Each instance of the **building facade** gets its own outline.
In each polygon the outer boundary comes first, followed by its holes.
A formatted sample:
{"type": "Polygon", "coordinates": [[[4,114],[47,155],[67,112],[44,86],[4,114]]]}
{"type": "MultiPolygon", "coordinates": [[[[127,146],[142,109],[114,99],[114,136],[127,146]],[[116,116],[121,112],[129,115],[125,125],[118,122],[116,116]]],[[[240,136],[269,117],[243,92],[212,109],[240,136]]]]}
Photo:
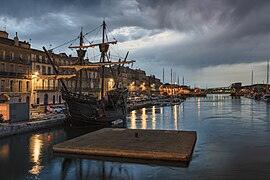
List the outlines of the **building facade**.
{"type": "MultiPolygon", "coordinates": [[[[61,96],[61,92],[60,91],[62,87],[54,69],[44,51],[41,51],[36,49],[32,49],[30,43],[20,41],[17,35],[12,39],[10,38],[8,33],[4,31],[0,31],[0,95],[2,95],[8,99],[6,103],[28,103],[32,107],[41,106],[51,104],[61,104],[64,102],[61,96]]],[[[82,70],[82,92],[86,94],[91,91],[97,94],[100,88],[99,85],[99,69],[88,69],[86,70],[82,70]]],[[[73,74],[77,75],[79,73],[72,69],[60,69],[59,66],[74,65],[78,60],[77,58],[68,56],[64,53],[56,54],[49,52],[51,58],[60,74],[69,75],[73,74]]],[[[78,81],[76,77],[64,79],[63,80],[69,90],[73,91],[78,89],[78,81]]],[[[5,103],[2,100],[1,103],[5,103]]]]}

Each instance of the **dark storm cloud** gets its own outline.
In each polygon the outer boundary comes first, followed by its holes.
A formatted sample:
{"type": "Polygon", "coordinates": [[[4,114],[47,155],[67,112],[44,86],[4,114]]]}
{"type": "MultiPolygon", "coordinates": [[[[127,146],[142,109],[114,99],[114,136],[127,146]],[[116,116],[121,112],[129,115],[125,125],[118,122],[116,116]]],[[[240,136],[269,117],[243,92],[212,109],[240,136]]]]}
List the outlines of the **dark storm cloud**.
{"type": "Polygon", "coordinates": [[[264,0],[168,0],[122,0],[118,1],[112,0],[75,0],[71,1],[65,0],[48,0],[44,1],[30,0],[19,1],[11,0],[2,0],[0,8],[0,29],[4,26],[11,17],[18,25],[13,27],[6,27],[12,31],[22,31],[21,36],[22,39],[33,39],[32,43],[40,48],[43,45],[53,44],[54,45],[60,44],[69,40],[76,36],[81,26],[88,30],[100,24],[103,17],[107,18],[109,25],[111,31],[118,28],[125,27],[138,27],[138,31],[131,35],[120,34],[115,36],[121,41],[126,41],[151,36],[160,32],[169,30],[173,30],[177,33],[182,33],[189,37],[188,42],[175,42],[165,45],[161,42],[154,47],[150,47],[143,49],[139,49],[133,53],[142,63],[144,59],[164,65],[175,65],[193,67],[197,68],[222,64],[229,64],[262,61],[270,57],[270,52],[268,47],[270,43],[270,1],[264,0]],[[21,22],[31,22],[25,28],[21,22]]]}
{"type": "MultiPolygon", "coordinates": [[[[14,0],[1,0],[1,9],[0,14],[2,15],[6,15],[20,19],[31,17],[41,16],[47,13],[52,12],[59,12],[70,9],[71,10],[75,10],[79,13],[79,8],[83,13],[83,11],[88,10],[94,10],[102,5],[104,1],[100,0],[46,0],[24,0],[20,1],[14,0]]],[[[95,11],[95,14],[91,14],[94,15],[99,15],[98,11],[95,11]]],[[[113,2],[107,1],[108,4],[112,3],[113,2]]]]}
{"type": "MultiPolygon", "coordinates": [[[[270,8],[270,1],[233,0],[229,1],[207,0],[203,1],[193,0],[185,0],[181,1],[177,0],[164,1],[160,0],[144,1],[140,1],[140,9],[157,22],[160,28],[167,28],[174,29],[180,32],[195,34],[196,38],[191,42],[187,44],[176,43],[167,47],[163,47],[163,53],[153,61],[161,60],[161,64],[171,63],[170,65],[178,64],[179,65],[185,65],[191,67],[202,67],[223,64],[231,64],[235,63],[263,61],[270,57],[268,45],[270,42],[270,18],[269,14],[270,8]]],[[[148,49],[148,51],[141,51],[142,56],[154,57],[154,50],[148,49]]]]}

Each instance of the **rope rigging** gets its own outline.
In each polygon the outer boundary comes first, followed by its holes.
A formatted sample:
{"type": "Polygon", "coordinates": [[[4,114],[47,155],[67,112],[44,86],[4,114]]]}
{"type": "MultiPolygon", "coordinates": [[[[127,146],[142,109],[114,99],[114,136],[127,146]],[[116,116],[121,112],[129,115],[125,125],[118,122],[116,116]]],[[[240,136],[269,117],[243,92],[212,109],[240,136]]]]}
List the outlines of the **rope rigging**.
{"type": "MultiPolygon", "coordinates": [[[[50,49],[50,50],[54,50],[59,48],[70,43],[72,44],[81,37],[79,36],[75,37],[77,38],[71,40],[67,42],[62,44],[50,49]]],[[[85,36],[95,31],[99,28],[100,28],[99,30],[100,32],[100,30],[102,26],[101,24],[100,26],[99,26],[88,32],[83,35],[84,36],[85,36]]]]}

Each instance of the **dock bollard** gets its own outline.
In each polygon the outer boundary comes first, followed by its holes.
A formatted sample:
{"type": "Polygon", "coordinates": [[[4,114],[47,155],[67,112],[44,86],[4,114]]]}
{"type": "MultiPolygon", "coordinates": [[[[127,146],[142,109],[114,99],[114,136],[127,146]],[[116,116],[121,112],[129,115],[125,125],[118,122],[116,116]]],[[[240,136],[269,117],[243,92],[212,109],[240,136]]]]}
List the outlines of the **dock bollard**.
{"type": "Polygon", "coordinates": [[[135,132],[135,138],[138,138],[138,132],[135,132]]]}

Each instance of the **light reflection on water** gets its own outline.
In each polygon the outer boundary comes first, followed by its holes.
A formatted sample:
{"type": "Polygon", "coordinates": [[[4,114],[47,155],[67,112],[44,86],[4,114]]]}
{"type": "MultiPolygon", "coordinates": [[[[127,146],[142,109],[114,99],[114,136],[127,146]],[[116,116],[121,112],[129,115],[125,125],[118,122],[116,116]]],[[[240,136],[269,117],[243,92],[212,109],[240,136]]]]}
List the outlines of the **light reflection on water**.
{"type": "Polygon", "coordinates": [[[32,169],[28,171],[30,172],[28,173],[35,174],[39,174],[43,167],[42,165],[41,167],[41,158],[40,158],[43,145],[43,140],[39,137],[41,136],[40,134],[36,134],[36,135],[31,136],[29,142],[29,154],[31,154],[30,161],[31,162],[33,163],[32,169]]]}
{"type": "Polygon", "coordinates": [[[62,128],[48,131],[42,131],[37,133],[20,135],[0,140],[0,172],[6,172],[1,175],[1,179],[113,179],[180,179],[218,179],[267,179],[270,175],[269,168],[270,170],[270,143],[269,139],[270,135],[270,104],[263,102],[244,98],[234,99],[229,96],[219,95],[215,95],[205,98],[190,98],[180,105],[160,107],[157,106],[131,111],[128,117],[128,128],[186,130],[193,130],[197,131],[198,137],[192,160],[188,168],[182,168],[152,165],[113,162],[83,159],[71,159],[58,157],[54,157],[52,151],[52,145],[61,142],[70,137],[78,136],[81,130],[77,130],[77,135],[72,131],[62,128]]]}
{"type": "Polygon", "coordinates": [[[0,146],[0,160],[3,159],[8,159],[10,150],[9,148],[9,144],[2,144],[4,145],[0,146]]]}

